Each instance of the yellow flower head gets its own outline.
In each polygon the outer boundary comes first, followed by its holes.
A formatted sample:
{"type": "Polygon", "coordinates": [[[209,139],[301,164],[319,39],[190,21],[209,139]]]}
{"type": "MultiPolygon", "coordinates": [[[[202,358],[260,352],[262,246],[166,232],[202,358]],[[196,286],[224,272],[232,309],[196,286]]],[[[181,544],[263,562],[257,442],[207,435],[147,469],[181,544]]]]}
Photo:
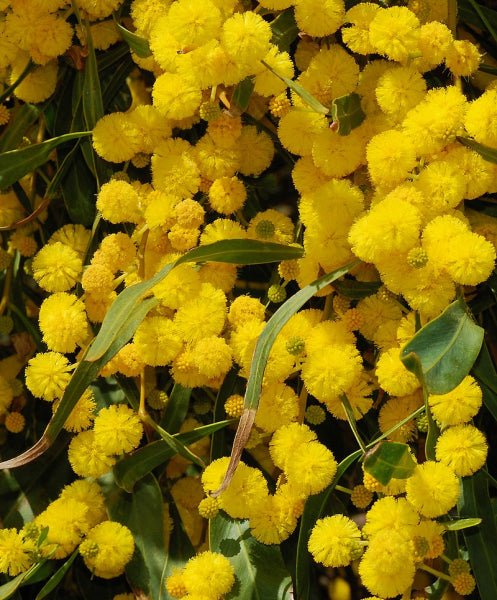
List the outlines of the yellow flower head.
{"type": "Polygon", "coordinates": [[[111,162],[118,163],[131,159],[139,151],[140,143],[138,129],[131,124],[128,114],[116,112],[103,116],[97,123],[93,131],[93,145],[97,154],[106,160],[111,162]]]}
{"type": "Polygon", "coordinates": [[[104,521],[90,530],[85,540],[80,546],[80,552],[84,559],[85,564],[89,568],[91,572],[100,577],[107,579],[116,577],[123,573],[126,565],[131,559],[133,555],[135,547],[133,537],[130,531],[127,527],[116,522],[108,521],[104,521]],[[87,552],[88,549],[95,550],[95,546],[97,551],[87,552]]]}
{"type": "Polygon", "coordinates": [[[41,306],[39,316],[39,325],[43,335],[43,340],[51,351],[67,353],[72,352],[79,346],[83,345],[88,335],[88,324],[83,302],[74,295],[63,292],[57,292],[44,300],[41,306]]]}
{"type": "Polygon", "coordinates": [[[405,537],[406,541],[412,534],[419,521],[419,516],[417,512],[405,498],[396,498],[388,496],[376,501],[367,513],[366,522],[363,528],[363,533],[371,539],[384,532],[395,532],[405,537]]]}
{"type": "Polygon", "coordinates": [[[441,395],[430,395],[428,399],[433,416],[442,426],[453,425],[459,425],[470,421],[478,412],[482,404],[482,392],[474,378],[468,375],[463,380],[458,386],[448,393],[441,395]]]}
{"type": "Polygon", "coordinates": [[[68,383],[71,377],[70,371],[73,369],[66,357],[59,353],[55,352],[49,352],[45,353],[39,353],[29,360],[25,373],[26,385],[33,395],[44,399],[48,401],[52,401],[57,398],[61,398],[68,383]]]}
{"type": "Polygon", "coordinates": [[[350,24],[350,27],[342,28],[342,37],[343,41],[349,48],[353,52],[361,54],[371,54],[375,52],[375,47],[370,43],[369,31],[370,25],[380,7],[376,4],[369,2],[361,2],[348,10],[345,16],[345,22],[350,24]]]}
{"type": "Polygon", "coordinates": [[[345,6],[343,0],[298,0],[295,5],[295,19],[300,30],[314,37],[321,37],[333,34],[343,23],[345,15],[345,6]]]}
{"type": "Polygon", "coordinates": [[[410,54],[414,53],[418,50],[419,30],[420,24],[418,18],[410,10],[405,7],[394,6],[386,9],[377,11],[370,25],[370,33],[369,37],[371,43],[378,53],[387,57],[391,60],[403,63],[406,62],[410,54]]]}
{"type": "Polygon", "coordinates": [[[22,534],[12,527],[11,529],[4,529],[0,530],[0,572],[11,576],[15,576],[25,571],[34,564],[32,556],[35,550],[35,543],[31,540],[25,540],[22,534]]]}
{"type": "Polygon", "coordinates": [[[419,381],[415,375],[406,369],[399,356],[400,348],[393,348],[381,354],[376,367],[376,374],[380,387],[384,389],[388,394],[395,396],[405,396],[414,392],[420,387],[419,381]]]}
{"type": "Polygon", "coordinates": [[[337,514],[332,516],[319,519],[316,523],[311,533],[308,544],[308,548],[314,559],[327,567],[340,567],[349,565],[351,561],[351,551],[354,551],[358,545],[361,535],[357,525],[349,518],[341,514],[337,514]]]}
{"type": "Polygon", "coordinates": [[[204,596],[212,600],[218,600],[230,591],[235,581],[234,568],[226,557],[215,552],[205,551],[195,556],[188,561],[182,573],[184,585],[188,593],[192,595],[204,596]]]}
{"type": "Polygon", "coordinates": [[[95,419],[94,428],[95,444],[101,448],[104,453],[109,455],[118,454],[129,452],[137,447],[143,434],[143,427],[136,413],[125,404],[113,405],[101,410],[95,419]]]}
{"type": "Polygon", "coordinates": [[[448,512],[457,502],[459,495],[459,482],[452,469],[440,462],[428,461],[423,464],[417,466],[413,474],[407,481],[406,485],[407,499],[424,517],[431,518],[440,516],[448,512]]]}
{"type": "Polygon", "coordinates": [[[471,475],[485,464],[488,449],[485,437],[483,433],[471,424],[464,424],[448,428],[441,434],[437,441],[436,448],[436,456],[437,460],[451,468],[457,475],[462,477],[471,475]]]}

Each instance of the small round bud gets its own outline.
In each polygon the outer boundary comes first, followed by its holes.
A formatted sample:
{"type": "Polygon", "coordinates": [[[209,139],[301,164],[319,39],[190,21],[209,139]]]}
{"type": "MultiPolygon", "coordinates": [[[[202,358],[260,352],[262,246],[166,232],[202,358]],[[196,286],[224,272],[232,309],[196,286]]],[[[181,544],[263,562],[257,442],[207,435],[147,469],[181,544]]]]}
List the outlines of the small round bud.
{"type": "Polygon", "coordinates": [[[4,104],[0,104],[0,126],[2,126],[8,123],[10,117],[10,113],[8,108],[4,104]]]}
{"type": "Polygon", "coordinates": [[[143,168],[147,166],[150,162],[150,155],[145,153],[138,153],[133,157],[131,161],[133,165],[137,168],[143,168]]]}
{"type": "Polygon", "coordinates": [[[468,562],[460,558],[452,560],[449,566],[449,573],[451,577],[455,577],[462,573],[470,573],[470,566],[468,562]]]}
{"type": "Polygon", "coordinates": [[[297,278],[299,274],[299,268],[297,260],[289,260],[283,261],[279,264],[278,268],[278,272],[281,278],[287,281],[291,281],[297,278]]]}
{"type": "Polygon", "coordinates": [[[358,508],[363,509],[367,507],[371,502],[373,498],[373,493],[363,485],[356,485],[352,490],[351,499],[352,503],[358,508]]]}
{"type": "Polygon", "coordinates": [[[3,270],[7,268],[11,263],[13,258],[11,254],[3,249],[4,248],[0,248],[0,270],[3,270]]]}
{"type": "Polygon", "coordinates": [[[227,416],[234,418],[240,418],[243,412],[244,400],[243,396],[235,394],[230,396],[226,401],[224,406],[227,416]]]}
{"type": "Polygon", "coordinates": [[[128,183],[131,181],[129,175],[124,171],[115,171],[111,177],[111,180],[124,181],[128,183]]]}
{"type": "Polygon", "coordinates": [[[166,583],[166,587],[168,594],[174,598],[179,599],[186,595],[187,591],[185,585],[183,575],[181,572],[173,572],[173,574],[167,578],[166,583]]]}
{"type": "Polygon", "coordinates": [[[6,416],[5,421],[5,426],[8,431],[12,433],[20,433],[24,429],[25,423],[25,417],[19,412],[11,412],[6,416]]]}
{"type": "Polygon", "coordinates": [[[286,343],[286,349],[288,353],[295,356],[299,356],[304,352],[305,348],[305,342],[303,338],[299,336],[295,336],[288,339],[286,343]]]}
{"type": "Polygon", "coordinates": [[[202,399],[200,400],[196,400],[193,404],[193,411],[198,415],[204,415],[208,414],[211,410],[212,408],[212,404],[210,400],[206,399],[202,399]]]}
{"type": "Polygon", "coordinates": [[[290,111],[291,107],[291,103],[286,94],[286,91],[276,96],[272,97],[269,103],[269,108],[272,116],[276,118],[280,118],[286,115],[290,111]]]}
{"type": "Polygon", "coordinates": [[[163,391],[156,388],[151,390],[146,399],[147,402],[152,409],[158,410],[162,410],[166,405],[169,399],[167,394],[163,391]]]}
{"type": "Polygon", "coordinates": [[[219,104],[219,102],[215,101],[206,101],[208,102],[203,102],[200,106],[199,110],[199,114],[202,119],[209,122],[216,119],[221,114],[221,110],[219,104]]]}
{"type": "Polygon", "coordinates": [[[349,309],[350,305],[350,300],[344,296],[340,295],[335,295],[333,299],[333,309],[338,315],[342,315],[349,309]]]}
{"type": "Polygon", "coordinates": [[[415,557],[418,561],[422,560],[430,549],[430,545],[428,541],[425,537],[419,536],[415,536],[412,540],[413,548],[415,557]]]}
{"type": "Polygon", "coordinates": [[[305,419],[309,424],[314,425],[318,425],[324,422],[326,417],[325,410],[321,406],[317,405],[311,405],[307,407],[305,414],[305,419]]]}
{"type": "Polygon", "coordinates": [[[451,582],[456,592],[462,595],[467,595],[471,594],[475,587],[475,579],[471,574],[467,573],[461,573],[452,578],[451,582]]]}
{"type": "Polygon", "coordinates": [[[198,512],[203,518],[210,519],[214,517],[218,514],[219,510],[219,504],[217,498],[209,497],[205,497],[200,503],[198,507],[198,512]]]}
{"type": "Polygon", "coordinates": [[[410,250],[407,256],[407,261],[408,265],[416,269],[424,267],[427,263],[428,259],[428,255],[424,249],[420,247],[417,247],[410,250]]]}
{"type": "Polygon", "coordinates": [[[415,423],[416,421],[416,426],[419,432],[423,433],[427,433],[428,429],[428,419],[427,415],[424,413],[417,416],[415,423]]]}
{"type": "Polygon", "coordinates": [[[93,558],[98,555],[99,548],[97,543],[91,540],[86,539],[80,544],[79,549],[80,554],[84,558],[93,558]]]}
{"type": "Polygon", "coordinates": [[[268,292],[268,298],[271,302],[276,303],[280,303],[285,301],[287,296],[286,291],[284,287],[278,284],[274,284],[269,287],[268,292]]]}
{"type": "Polygon", "coordinates": [[[364,550],[364,548],[360,543],[356,542],[351,542],[350,545],[350,557],[352,561],[355,560],[359,559],[362,555],[364,550]]]}
{"type": "Polygon", "coordinates": [[[24,387],[23,382],[18,379],[9,379],[8,382],[13,392],[14,397],[20,396],[23,392],[24,391],[24,387]]]}
{"type": "Polygon", "coordinates": [[[41,533],[41,529],[39,525],[33,521],[24,524],[22,531],[25,539],[33,540],[37,541],[39,538],[41,533]]]}
{"type": "Polygon", "coordinates": [[[383,487],[381,483],[373,477],[373,476],[366,472],[364,472],[363,481],[363,483],[367,490],[374,492],[380,491],[383,487]]]}
{"type": "Polygon", "coordinates": [[[395,298],[395,296],[387,287],[383,286],[378,290],[377,295],[378,299],[385,302],[390,301],[395,298]]]}
{"type": "Polygon", "coordinates": [[[255,232],[257,236],[263,239],[272,239],[275,233],[275,226],[271,221],[267,220],[263,220],[256,224],[255,232]]]}

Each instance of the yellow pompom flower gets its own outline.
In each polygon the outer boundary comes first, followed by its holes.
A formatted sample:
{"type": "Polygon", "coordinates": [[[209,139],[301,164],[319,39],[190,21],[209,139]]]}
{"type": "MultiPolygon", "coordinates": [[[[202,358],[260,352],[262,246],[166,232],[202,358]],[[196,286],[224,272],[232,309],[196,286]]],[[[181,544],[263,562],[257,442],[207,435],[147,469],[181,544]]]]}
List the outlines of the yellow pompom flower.
{"type": "Polygon", "coordinates": [[[301,155],[311,155],[314,139],[316,134],[328,127],[328,123],[324,115],[310,111],[306,111],[294,108],[281,118],[278,127],[278,136],[283,146],[294,154],[301,155]],[[306,135],[302,135],[302,131],[306,131],[306,135]]]}
{"type": "Polygon", "coordinates": [[[265,307],[258,299],[243,295],[234,299],[230,306],[228,318],[231,327],[236,328],[244,326],[246,322],[254,320],[258,322],[263,322],[265,315],[265,307]]]}
{"type": "Polygon", "coordinates": [[[342,28],[342,37],[343,41],[349,48],[353,52],[361,54],[370,54],[375,52],[375,47],[371,44],[369,36],[369,28],[372,21],[380,7],[376,4],[369,2],[361,2],[348,10],[345,16],[345,22],[350,24],[350,27],[342,28]]]}
{"type": "Polygon", "coordinates": [[[93,146],[98,155],[108,161],[118,163],[129,160],[139,151],[140,145],[139,132],[137,128],[133,126],[127,114],[115,112],[102,117],[96,124],[93,131],[93,146]]]}
{"type": "Polygon", "coordinates": [[[192,350],[194,359],[194,363],[200,374],[210,379],[224,376],[228,372],[232,365],[232,356],[231,349],[223,338],[213,335],[201,339],[193,346],[192,350]]]}
{"type": "Polygon", "coordinates": [[[465,115],[464,123],[466,130],[477,142],[497,148],[497,89],[488,89],[477,99],[470,103],[465,115]]]}
{"type": "MultiPolygon", "coordinates": [[[[162,282],[153,287],[153,294],[162,301],[160,302],[165,306],[172,309],[178,309],[187,302],[190,298],[194,297],[199,293],[201,285],[200,278],[197,271],[190,264],[183,264],[174,268],[162,282]]],[[[165,264],[172,262],[168,259],[165,264]]]]}
{"type": "Polygon", "coordinates": [[[226,317],[226,298],[223,292],[214,288],[209,284],[202,284],[202,293],[197,297],[185,302],[178,309],[174,318],[174,323],[177,331],[182,340],[188,343],[198,342],[203,338],[210,336],[217,336],[222,332],[226,317]]]}
{"type": "Polygon", "coordinates": [[[47,242],[49,244],[59,242],[70,247],[77,252],[80,257],[83,258],[91,237],[91,231],[79,224],[71,224],[71,223],[63,226],[54,232],[47,242]]]}
{"type": "Polygon", "coordinates": [[[135,547],[134,540],[130,530],[125,526],[119,523],[110,521],[104,521],[90,530],[86,538],[80,546],[80,553],[83,557],[85,563],[91,572],[100,577],[107,579],[113,578],[122,574],[126,565],[131,559],[133,555],[135,547]]]}
{"type": "Polygon", "coordinates": [[[170,119],[181,119],[191,117],[200,105],[202,97],[201,90],[187,82],[182,76],[170,72],[159,75],[155,81],[152,92],[154,105],[164,116],[170,119]]]}
{"type": "Polygon", "coordinates": [[[95,442],[95,434],[93,430],[87,430],[76,435],[71,441],[68,450],[68,458],[74,472],[81,477],[90,477],[97,478],[109,471],[117,460],[112,456],[105,454],[101,447],[95,442]]]}
{"type": "Polygon", "coordinates": [[[221,25],[221,13],[214,3],[209,0],[202,0],[202,3],[197,0],[179,0],[172,3],[170,8],[164,21],[164,25],[167,31],[184,47],[198,47],[214,38],[218,37],[221,25]]]}
{"type": "MultiPolygon", "coordinates": [[[[234,117],[222,111],[214,120],[210,120],[207,131],[210,136],[217,146],[229,148],[229,147],[233,146],[240,136],[242,131],[242,122],[241,117],[234,117]]],[[[217,103],[215,107],[219,110],[217,103]]]]}
{"type": "Polygon", "coordinates": [[[61,398],[68,383],[71,377],[70,371],[73,369],[66,357],[56,352],[48,352],[46,353],[39,353],[29,360],[25,373],[26,386],[34,396],[42,398],[48,401],[52,401],[57,398],[61,398]]]}
{"type": "MultiPolygon", "coordinates": [[[[34,103],[42,102],[51,96],[55,90],[57,82],[58,70],[58,66],[56,61],[51,61],[44,65],[36,68],[29,73],[14,90],[13,94],[19,99],[25,102],[34,103]]],[[[20,77],[27,65],[29,60],[29,55],[21,50],[11,64],[11,73],[8,80],[10,84],[14,84],[20,77]]]]}
{"type": "Polygon", "coordinates": [[[460,425],[469,421],[477,414],[482,404],[482,392],[474,378],[468,375],[463,380],[458,386],[448,393],[441,395],[430,395],[428,399],[431,410],[434,417],[441,425],[446,426],[460,425]]]}
{"type": "MultiPolygon", "coordinates": [[[[96,408],[96,403],[91,390],[86,390],[76,404],[67,418],[63,426],[65,430],[77,433],[87,429],[92,425],[94,418],[94,412],[96,408]]],[[[52,406],[54,414],[57,410],[60,403],[57,399],[52,406]]]]}
{"type": "Polygon", "coordinates": [[[437,441],[436,448],[436,456],[437,460],[451,468],[458,476],[462,477],[471,475],[482,467],[485,463],[488,449],[485,437],[482,432],[469,423],[448,428],[443,431],[437,441]]]}
{"type": "Polygon", "coordinates": [[[15,576],[28,570],[33,565],[33,555],[36,549],[36,545],[34,541],[24,539],[22,534],[12,527],[11,529],[0,529],[0,572],[11,576],[15,576]]]}
{"type": "Polygon", "coordinates": [[[182,349],[183,345],[180,337],[172,320],[166,317],[155,316],[146,318],[139,326],[134,337],[134,342],[142,360],[147,364],[153,366],[164,366],[170,363],[179,353],[182,349]]]}
{"type": "Polygon", "coordinates": [[[496,256],[495,246],[482,236],[470,231],[466,231],[456,236],[446,244],[448,255],[445,260],[445,269],[454,282],[464,285],[476,285],[487,279],[490,275],[494,268],[496,256]]]}
{"type": "Polygon", "coordinates": [[[247,195],[246,188],[241,180],[234,176],[232,177],[224,177],[214,180],[209,190],[209,201],[212,208],[219,213],[225,215],[229,215],[235,212],[241,208],[245,202],[247,195]]]}
{"type": "Polygon", "coordinates": [[[377,11],[370,25],[370,42],[379,54],[386,56],[390,60],[403,63],[407,61],[409,55],[418,51],[419,30],[420,24],[418,18],[410,10],[405,7],[394,6],[386,9],[377,11]]]}
{"type": "Polygon", "coordinates": [[[308,548],[314,559],[315,560],[327,567],[340,567],[349,565],[351,561],[351,552],[355,551],[361,538],[361,534],[356,524],[349,518],[341,514],[336,514],[318,520],[312,530],[308,543],[308,548]]]}
{"type": "Polygon", "coordinates": [[[441,463],[432,461],[427,461],[423,464],[417,466],[412,476],[407,479],[406,485],[407,499],[424,517],[431,518],[437,517],[446,513],[456,504],[459,497],[459,482],[453,470],[447,466],[441,463]]]}
{"type": "Polygon", "coordinates": [[[176,570],[167,578],[166,583],[166,589],[169,594],[174,598],[180,599],[186,595],[187,591],[184,584],[183,574],[182,570],[180,571],[176,570]]]}
{"type": "Polygon", "coordinates": [[[453,37],[449,28],[443,23],[434,20],[424,24],[420,27],[419,49],[422,54],[422,58],[430,64],[434,66],[438,65],[443,61],[448,50],[453,41],[453,37]]]}
{"type": "Polygon", "coordinates": [[[419,516],[417,512],[409,502],[404,498],[396,498],[388,496],[376,501],[367,513],[366,522],[363,528],[363,534],[371,539],[380,534],[388,532],[395,532],[401,535],[407,539],[412,535],[419,522],[419,516]]]}
{"type": "Polygon", "coordinates": [[[74,352],[75,348],[83,345],[88,336],[88,324],[83,302],[74,295],[63,292],[57,292],[44,300],[40,308],[39,317],[39,324],[43,339],[49,349],[58,352],[67,353],[74,352]]]}
{"type": "Polygon", "coordinates": [[[445,57],[445,64],[455,77],[461,76],[468,77],[478,70],[482,57],[476,45],[468,40],[454,40],[447,50],[445,57]]]}
{"type": "Polygon", "coordinates": [[[33,278],[43,289],[49,292],[62,292],[71,289],[77,281],[82,270],[82,260],[76,251],[72,248],[60,242],[45,245],[35,256],[32,263],[33,278]]]}
{"type": "Polygon", "coordinates": [[[276,494],[269,496],[253,510],[250,516],[251,535],[262,544],[279,544],[290,536],[295,529],[297,522],[297,517],[294,513],[295,505],[300,503],[300,499],[293,496],[292,492],[288,493],[283,492],[284,487],[280,487],[276,494]]]}
{"type": "Polygon", "coordinates": [[[337,178],[342,178],[356,170],[364,161],[364,155],[365,141],[360,132],[360,128],[356,128],[348,136],[342,136],[328,127],[315,135],[312,151],[312,157],[315,165],[330,177],[337,178]]]}
{"type": "Polygon", "coordinates": [[[387,130],[373,137],[367,146],[366,153],[368,165],[369,173],[373,182],[377,186],[390,189],[404,181],[412,170],[416,165],[416,152],[415,148],[405,134],[397,130],[387,130]]]}
{"type": "Polygon", "coordinates": [[[244,397],[238,394],[233,394],[227,398],[224,407],[226,413],[228,417],[233,418],[239,418],[242,416],[244,408],[244,397]]]}
{"type": "Polygon", "coordinates": [[[106,518],[105,498],[98,483],[88,480],[80,479],[64,487],[59,497],[64,500],[68,500],[72,499],[81,502],[86,505],[87,509],[85,516],[89,528],[93,527],[106,518]]]}
{"type": "Polygon", "coordinates": [[[129,452],[137,447],[143,434],[143,427],[136,413],[125,404],[118,404],[100,410],[94,422],[94,434],[95,444],[101,448],[104,453],[109,455],[118,454],[129,452]]]}
{"type": "Polygon", "coordinates": [[[384,113],[388,116],[396,123],[401,121],[406,115],[408,111],[416,106],[424,97],[426,93],[426,83],[422,76],[412,67],[407,67],[397,66],[389,69],[379,78],[376,90],[376,97],[378,104],[384,113]]]}
{"type": "Polygon", "coordinates": [[[239,164],[238,169],[240,173],[246,176],[256,176],[261,174],[264,170],[270,166],[274,153],[274,146],[272,141],[268,134],[263,131],[258,131],[254,125],[243,126],[241,135],[236,144],[239,164]]]}
{"type": "Polygon", "coordinates": [[[295,4],[295,19],[300,30],[314,37],[321,37],[333,34],[344,23],[345,11],[345,6],[343,0],[298,0],[295,4]]]}
{"type": "Polygon", "coordinates": [[[140,200],[138,193],[134,187],[125,181],[114,179],[104,184],[98,193],[96,207],[101,212],[104,219],[115,224],[123,222],[128,222],[137,223],[141,219],[140,200]]]}
{"type": "Polygon", "coordinates": [[[190,595],[209,598],[211,600],[219,600],[230,591],[235,581],[234,569],[229,560],[224,556],[215,552],[205,551],[191,558],[186,564],[183,571],[183,581],[185,588],[190,595]]]}
{"type": "Polygon", "coordinates": [[[77,0],[80,8],[87,12],[91,20],[102,19],[111,15],[112,12],[116,10],[121,2],[121,0],[77,0]]]}
{"type": "Polygon", "coordinates": [[[405,396],[414,392],[420,385],[416,376],[406,369],[399,356],[400,349],[396,347],[382,353],[377,363],[376,370],[379,385],[389,394],[393,396],[405,396]]]}
{"type": "Polygon", "coordinates": [[[377,594],[383,598],[393,598],[402,593],[412,584],[416,570],[411,550],[406,538],[396,531],[386,531],[379,534],[372,539],[360,562],[359,572],[362,582],[371,593],[377,594]]]}
{"type": "MultiPolygon", "coordinates": [[[[411,414],[423,404],[423,399],[421,393],[416,393],[405,396],[390,398],[381,408],[378,419],[380,429],[382,433],[385,433],[395,426],[411,414]]],[[[415,423],[413,419],[397,429],[387,437],[392,441],[397,442],[409,442],[415,437],[416,429],[415,423]]]]}
{"type": "Polygon", "coordinates": [[[282,383],[276,382],[262,388],[258,409],[255,418],[255,425],[268,433],[272,433],[281,427],[297,420],[299,413],[299,400],[293,389],[282,383]]]}
{"type": "Polygon", "coordinates": [[[258,67],[258,62],[266,56],[270,49],[270,41],[272,33],[270,28],[269,23],[265,22],[261,16],[251,11],[246,11],[242,13],[236,13],[225,21],[222,28],[221,41],[223,47],[230,58],[236,63],[249,69],[254,69],[258,67]]]}
{"type": "Polygon", "coordinates": [[[302,368],[302,378],[308,391],[320,401],[332,400],[345,392],[357,378],[361,369],[361,358],[354,345],[344,345],[332,344],[324,347],[319,351],[309,354],[302,368]]]}
{"type": "Polygon", "coordinates": [[[287,458],[284,471],[291,486],[300,493],[306,496],[319,493],[330,484],[337,470],[337,463],[331,451],[318,441],[313,441],[303,444],[287,458]]]}
{"type": "MultiPolygon", "coordinates": [[[[264,67],[263,71],[256,74],[254,81],[255,83],[254,92],[263,96],[276,96],[284,91],[287,86],[281,79],[264,67]]],[[[294,72],[294,68],[292,60],[287,52],[280,52],[277,46],[272,45],[270,50],[264,58],[265,62],[281,75],[293,80],[294,72]]]]}
{"type": "Polygon", "coordinates": [[[305,424],[291,423],[290,424],[279,428],[274,434],[271,440],[269,448],[272,460],[276,466],[284,470],[291,455],[298,452],[301,446],[310,442],[317,440],[316,434],[305,424]]]}
{"type": "Polygon", "coordinates": [[[14,411],[7,414],[5,418],[5,422],[4,422],[6,430],[12,433],[19,433],[24,430],[26,420],[22,413],[14,411]]]}

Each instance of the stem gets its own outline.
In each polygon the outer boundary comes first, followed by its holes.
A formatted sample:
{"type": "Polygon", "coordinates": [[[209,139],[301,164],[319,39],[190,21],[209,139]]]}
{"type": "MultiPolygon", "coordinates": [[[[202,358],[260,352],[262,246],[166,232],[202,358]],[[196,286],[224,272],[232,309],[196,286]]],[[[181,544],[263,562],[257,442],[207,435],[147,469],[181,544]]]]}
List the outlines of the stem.
{"type": "Polygon", "coordinates": [[[21,74],[18,79],[3,92],[0,96],[0,103],[3,103],[4,100],[10,96],[10,95],[17,87],[35,67],[35,65],[31,59],[30,60],[21,74]]]}
{"type": "Polygon", "coordinates": [[[367,445],[366,446],[366,450],[373,448],[378,442],[386,438],[398,429],[414,418],[420,414],[426,409],[422,406],[408,416],[386,432],[367,445]]]}
{"type": "Polygon", "coordinates": [[[424,564],[418,565],[418,569],[424,570],[437,577],[445,580],[450,582],[451,578],[446,574],[435,569],[423,563],[424,564]]]}
{"type": "Polygon", "coordinates": [[[0,317],[4,313],[7,306],[11,287],[13,267],[12,261],[8,267],[5,279],[4,287],[1,300],[0,301],[0,317]]]}
{"type": "Polygon", "coordinates": [[[349,425],[352,431],[354,436],[362,451],[364,454],[366,451],[366,447],[359,434],[356,423],[352,408],[348,399],[346,395],[342,394],[340,397],[340,400],[345,411],[349,425]]]}
{"type": "Polygon", "coordinates": [[[299,395],[299,414],[298,421],[301,425],[304,421],[305,413],[307,401],[308,393],[306,388],[304,384],[299,395]]]}
{"type": "Polygon", "coordinates": [[[486,17],[484,13],[481,8],[475,0],[469,0],[469,2],[487,29],[487,30],[491,35],[497,43],[497,33],[490,22],[486,17]]]}
{"type": "Polygon", "coordinates": [[[352,490],[350,490],[350,489],[340,485],[336,485],[335,488],[335,489],[344,493],[346,493],[350,495],[352,494],[352,490]]]}

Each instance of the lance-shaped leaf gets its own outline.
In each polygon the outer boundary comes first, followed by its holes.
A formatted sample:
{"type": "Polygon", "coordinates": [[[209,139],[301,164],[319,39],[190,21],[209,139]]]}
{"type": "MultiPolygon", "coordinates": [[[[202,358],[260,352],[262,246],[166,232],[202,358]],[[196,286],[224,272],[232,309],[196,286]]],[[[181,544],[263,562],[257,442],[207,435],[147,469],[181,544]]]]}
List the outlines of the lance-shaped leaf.
{"type": "Polygon", "coordinates": [[[354,268],[361,261],[356,261],[325,275],[302,289],[286,301],[273,315],[267,323],[257,341],[252,360],[244,401],[244,410],[238,426],[226,475],[219,489],[210,494],[215,497],[228,486],[240,460],[241,454],[250,434],[251,429],[254,422],[261,392],[263,377],[269,354],[278,334],[290,318],[294,314],[316,293],[354,268]]]}
{"type": "Polygon", "coordinates": [[[79,548],[77,548],[70,557],[54,574],[47,582],[36,596],[35,600],[41,600],[49,595],[59,584],[65,576],[79,553],[79,548]]]}
{"type": "Polygon", "coordinates": [[[144,38],[130,31],[115,21],[115,24],[117,29],[131,49],[138,57],[142,58],[146,58],[151,55],[151,51],[147,40],[144,38]]]}
{"type": "Polygon", "coordinates": [[[334,122],[338,123],[338,133],[344,136],[348,135],[353,129],[359,127],[365,119],[365,114],[361,105],[360,97],[357,93],[352,93],[335,99],[332,104],[331,114],[334,122]]]}
{"type": "Polygon", "coordinates": [[[334,283],[334,288],[341,294],[351,299],[356,300],[364,298],[374,294],[378,291],[381,286],[381,282],[364,282],[351,279],[344,279],[334,283]]]}
{"type": "Polygon", "coordinates": [[[299,29],[296,23],[294,13],[294,8],[290,7],[279,14],[271,24],[272,36],[272,44],[276,45],[282,51],[288,51],[291,44],[298,37],[299,29]]]}
{"type": "Polygon", "coordinates": [[[463,533],[481,600],[495,600],[497,596],[497,571],[495,567],[497,554],[497,526],[488,488],[488,480],[486,474],[481,470],[472,476],[461,478],[461,493],[458,504],[458,513],[461,518],[472,518],[475,514],[482,518],[481,525],[464,531],[463,533]]]}
{"type": "Polygon", "coordinates": [[[497,149],[486,146],[470,138],[462,137],[457,135],[457,140],[463,145],[473,150],[483,157],[486,161],[491,162],[497,164],[497,149]]]}
{"type": "Polygon", "coordinates": [[[253,77],[247,77],[238,84],[235,89],[233,94],[232,101],[243,113],[246,110],[249,104],[255,85],[253,77]]]}
{"type": "Polygon", "coordinates": [[[316,112],[323,114],[329,114],[329,109],[324,106],[306,90],[301,86],[292,80],[282,75],[272,68],[269,64],[264,61],[261,61],[264,66],[275,75],[279,78],[298,95],[302,98],[306,104],[316,112]]]}
{"type": "Polygon", "coordinates": [[[233,239],[235,240],[223,240],[207,245],[196,248],[182,256],[178,260],[163,267],[155,276],[148,280],[125,289],[117,298],[107,313],[101,328],[88,353],[86,360],[91,361],[97,360],[104,354],[125,324],[132,316],[137,309],[143,296],[166,277],[173,268],[183,263],[194,262],[215,261],[236,264],[257,264],[274,262],[302,256],[303,250],[295,247],[253,240],[233,239]]]}
{"type": "Polygon", "coordinates": [[[364,470],[371,475],[383,485],[387,485],[392,478],[399,479],[407,479],[414,471],[416,464],[409,450],[409,445],[401,443],[383,441],[365,455],[364,466],[364,470]]]}
{"type": "Polygon", "coordinates": [[[405,345],[401,352],[400,357],[406,368],[416,374],[420,381],[424,378],[428,392],[435,394],[445,394],[455,388],[469,372],[475,361],[482,345],[484,330],[475,323],[469,315],[463,299],[459,299],[447,307],[442,314],[417,332],[413,338],[405,345]],[[421,364],[422,373],[418,372],[421,364]],[[415,355],[420,359],[415,361],[415,355]]]}
{"type": "Polygon", "coordinates": [[[45,163],[54,149],[61,144],[74,139],[79,139],[91,135],[91,132],[73,132],[36,144],[31,145],[21,149],[8,151],[0,155],[0,190],[10,186],[23,177],[45,163]]]}
{"type": "Polygon", "coordinates": [[[250,529],[248,520],[233,519],[221,512],[209,522],[209,538],[211,551],[221,553],[230,561],[234,568],[236,580],[231,592],[226,595],[226,600],[289,600],[293,599],[291,578],[283,562],[279,545],[265,545],[257,541],[250,533],[250,529]]]}
{"type": "Polygon", "coordinates": [[[482,520],[481,518],[474,517],[472,518],[463,518],[445,522],[441,522],[447,530],[453,531],[457,531],[465,529],[476,526],[481,524],[482,520]]]}

